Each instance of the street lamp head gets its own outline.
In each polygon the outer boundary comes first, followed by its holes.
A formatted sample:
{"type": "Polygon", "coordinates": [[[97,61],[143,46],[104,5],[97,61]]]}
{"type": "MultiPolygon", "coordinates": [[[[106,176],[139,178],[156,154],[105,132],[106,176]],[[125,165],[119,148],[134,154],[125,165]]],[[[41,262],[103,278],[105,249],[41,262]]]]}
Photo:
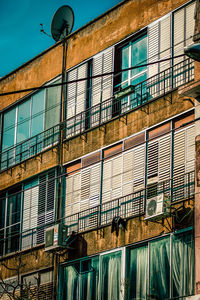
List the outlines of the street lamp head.
{"type": "Polygon", "coordinates": [[[184,53],[189,57],[195,60],[196,61],[200,62],[200,43],[196,44],[194,44],[189,46],[185,48],[184,49],[184,53]]]}

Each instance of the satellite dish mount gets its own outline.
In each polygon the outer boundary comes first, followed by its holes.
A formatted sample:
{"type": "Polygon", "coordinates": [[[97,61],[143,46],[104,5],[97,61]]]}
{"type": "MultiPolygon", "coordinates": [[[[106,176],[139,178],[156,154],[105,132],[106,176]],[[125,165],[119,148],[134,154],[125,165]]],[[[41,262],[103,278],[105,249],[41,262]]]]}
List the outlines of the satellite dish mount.
{"type": "Polygon", "coordinates": [[[74,15],[73,11],[71,7],[67,5],[64,5],[57,10],[53,17],[51,25],[51,32],[53,39],[57,42],[62,40],[68,35],[71,33],[74,23],[74,15]]]}

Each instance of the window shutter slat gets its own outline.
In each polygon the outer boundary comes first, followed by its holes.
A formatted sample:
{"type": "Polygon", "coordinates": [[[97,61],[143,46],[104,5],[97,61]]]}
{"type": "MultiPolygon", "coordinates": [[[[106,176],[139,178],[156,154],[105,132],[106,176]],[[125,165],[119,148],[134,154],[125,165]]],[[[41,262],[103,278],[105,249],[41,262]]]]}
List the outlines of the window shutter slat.
{"type": "MultiPolygon", "coordinates": [[[[174,53],[175,57],[177,55],[183,54],[184,44],[184,8],[181,9],[174,13],[174,53]]],[[[177,58],[174,60],[174,64],[177,64],[183,60],[182,56],[181,58],[177,58]]]]}
{"type": "MultiPolygon", "coordinates": [[[[149,63],[151,63],[158,60],[159,46],[159,22],[149,26],[148,29],[148,53],[149,63]]],[[[148,76],[151,77],[157,74],[158,72],[158,64],[153,64],[148,67],[148,76]]]]}
{"type": "Polygon", "coordinates": [[[195,2],[191,3],[191,4],[186,6],[186,46],[190,45],[193,41],[192,42],[192,37],[194,33],[195,19],[194,20],[195,8],[195,2]]]}

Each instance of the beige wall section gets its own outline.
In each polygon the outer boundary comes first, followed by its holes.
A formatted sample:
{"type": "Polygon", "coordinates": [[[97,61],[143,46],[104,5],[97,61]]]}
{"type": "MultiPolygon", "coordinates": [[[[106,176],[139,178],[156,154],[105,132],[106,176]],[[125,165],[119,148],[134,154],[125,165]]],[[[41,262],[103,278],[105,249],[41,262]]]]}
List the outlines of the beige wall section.
{"type": "MultiPolygon", "coordinates": [[[[109,12],[99,18],[94,22],[89,23],[88,25],[72,34],[69,39],[68,53],[67,57],[67,68],[70,68],[75,65],[92,56],[142,28],[174,9],[187,2],[184,0],[170,0],[166,1],[160,0],[130,0],[124,2],[109,12]]],[[[48,49],[46,52],[32,60],[20,68],[0,80],[0,89],[1,93],[39,86],[50,80],[60,74],[62,70],[62,43],[56,46],[48,49]]],[[[1,110],[18,100],[28,93],[23,93],[0,97],[0,110],[1,110]]]]}
{"type": "Polygon", "coordinates": [[[53,264],[53,255],[50,253],[44,252],[44,249],[40,247],[40,249],[35,249],[31,251],[18,253],[13,255],[10,255],[2,260],[0,260],[0,271],[3,278],[9,278],[17,275],[16,270],[17,268],[19,271],[20,275],[24,274],[25,273],[36,271],[44,268],[49,268],[54,265],[53,264]],[[21,262],[20,264],[20,260],[21,258],[21,262]]]}
{"type": "Polygon", "coordinates": [[[0,190],[2,190],[20,182],[26,179],[36,175],[49,169],[56,166],[57,164],[57,150],[54,148],[52,149],[24,162],[12,168],[1,173],[0,174],[0,190]]]}

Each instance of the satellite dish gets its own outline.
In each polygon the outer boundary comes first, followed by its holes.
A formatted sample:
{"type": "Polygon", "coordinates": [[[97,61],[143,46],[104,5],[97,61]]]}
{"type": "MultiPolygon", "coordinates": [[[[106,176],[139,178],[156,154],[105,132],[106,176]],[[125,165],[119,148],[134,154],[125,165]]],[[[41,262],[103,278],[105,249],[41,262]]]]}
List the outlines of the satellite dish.
{"type": "Polygon", "coordinates": [[[56,42],[62,40],[63,38],[71,33],[74,23],[74,15],[73,11],[71,7],[67,5],[64,5],[57,10],[53,17],[51,24],[51,33],[53,38],[56,42]]]}

